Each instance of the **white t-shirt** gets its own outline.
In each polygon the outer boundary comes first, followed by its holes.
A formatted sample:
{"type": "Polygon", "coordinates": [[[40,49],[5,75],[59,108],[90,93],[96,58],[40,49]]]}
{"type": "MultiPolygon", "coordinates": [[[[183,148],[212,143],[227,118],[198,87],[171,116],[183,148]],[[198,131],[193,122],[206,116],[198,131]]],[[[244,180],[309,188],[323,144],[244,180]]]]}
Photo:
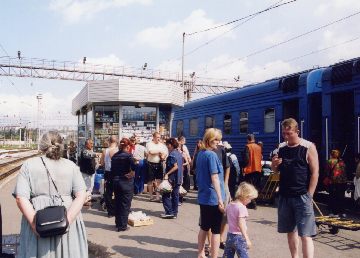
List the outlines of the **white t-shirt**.
{"type": "Polygon", "coordinates": [[[133,152],[133,157],[138,160],[143,160],[145,158],[146,148],[143,146],[139,144],[136,144],[135,147],[134,154],[133,152]]]}
{"type": "Polygon", "coordinates": [[[146,146],[146,150],[148,154],[147,161],[154,163],[159,163],[160,161],[160,156],[157,154],[152,154],[149,152],[158,153],[163,153],[167,155],[168,151],[166,146],[162,143],[157,143],[157,144],[152,141],[149,141],[146,146]]]}

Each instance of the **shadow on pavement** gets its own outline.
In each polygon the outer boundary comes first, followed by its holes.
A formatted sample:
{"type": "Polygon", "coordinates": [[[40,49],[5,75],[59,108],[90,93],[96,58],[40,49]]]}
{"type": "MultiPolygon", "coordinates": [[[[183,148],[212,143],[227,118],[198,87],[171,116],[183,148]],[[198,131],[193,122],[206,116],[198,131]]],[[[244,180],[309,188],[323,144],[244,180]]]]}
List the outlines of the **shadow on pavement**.
{"type": "Polygon", "coordinates": [[[118,253],[127,257],[146,258],[160,258],[179,257],[177,258],[183,257],[181,258],[197,257],[197,251],[183,250],[178,251],[180,252],[161,252],[134,247],[122,246],[113,246],[112,248],[118,253]]]}
{"type": "Polygon", "coordinates": [[[316,237],[312,238],[317,242],[327,245],[327,246],[335,248],[337,250],[343,250],[360,249],[360,242],[347,238],[343,236],[335,235],[321,231],[319,231],[319,233],[316,237]]]}
{"type": "Polygon", "coordinates": [[[121,239],[132,240],[137,242],[140,244],[161,245],[166,247],[166,246],[174,248],[185,249],[193,249],[197,250],[197,244],[179,240],[175,240],[166,238],[162,238],[149,236],[135,236],[123,235],[118,237],[121,239]]]}
{"type": "Polygon", "coordinates": [[[97,228],[105,230],[114,231],[116,231],[115,222],[115,221],[114,219],[114,224],[112,225],[101,223],[89,221],[84,220],[85,226],[91,228],[97,228]]]}

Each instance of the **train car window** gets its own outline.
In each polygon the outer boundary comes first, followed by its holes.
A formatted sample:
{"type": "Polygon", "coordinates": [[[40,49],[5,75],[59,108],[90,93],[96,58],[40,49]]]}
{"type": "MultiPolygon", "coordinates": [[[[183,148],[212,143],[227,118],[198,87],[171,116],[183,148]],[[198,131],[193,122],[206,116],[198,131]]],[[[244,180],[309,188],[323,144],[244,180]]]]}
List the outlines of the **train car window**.
{"type": "Polygon", "coordinates": [[[194,119],[190,119],[190,136],[197,136],[198,134],[198,119],[196,118],[192,118],[194,119]]]}
{"type": "Polygon", "coordinates": [[[231,114],[225,114],[224,117],[224,134],[231,134],[232,120],[231,114]]]}
{"type": "Polygon", "coordinates": [[[176,126],[176,134],[177,136],[181,136],[185,135],[183,133],[183,129],[184,125],[183,120],[178,120],[176,126]]]}
{"type": "Polygon", "coordinates": [[[333,85],[345,83],[353,81],[352,80],[352,76],[353,64],[354,63],[350,62],[348,63],[347,63],[335,66],[332,68],[331,77],[331,81],[333,85]]]}
{"type": "Polygon", "coordinates": [[[248,112],[240,112],[240,133],[248,133],[248,112]]]}
{"type": "Polygon", "coordinates": [[[206,116],[205,121],[205,129],[212,128],[216,127],[215,126],[215,120],[213,116],[206,116]]]}
{"type": "Polygon", "coordinates": [[[275,109],[273,108],[269,108],[265,110],[264,115],[264,132],[267,133],[273,133],[275,130],[275,109]]]}

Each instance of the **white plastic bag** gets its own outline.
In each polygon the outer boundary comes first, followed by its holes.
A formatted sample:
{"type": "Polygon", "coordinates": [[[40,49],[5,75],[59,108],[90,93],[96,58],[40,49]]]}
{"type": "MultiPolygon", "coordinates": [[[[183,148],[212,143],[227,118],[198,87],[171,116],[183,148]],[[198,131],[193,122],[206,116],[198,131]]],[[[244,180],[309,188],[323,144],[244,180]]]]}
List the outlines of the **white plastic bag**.
{"type": "Polygon", "coordinates": [[[186,196],[187,192],[183,187],[184,186],[180,186],[179,193],[179,195],[183,197],[186,196]]]}
{"type": "Polygon", "coordinates": [[[167,180],[163,180],[160,184],[158,188],[159,192],[163,194],[164,193],[170,193],[172,191],[172,187],[169,181],[167,180]]]}

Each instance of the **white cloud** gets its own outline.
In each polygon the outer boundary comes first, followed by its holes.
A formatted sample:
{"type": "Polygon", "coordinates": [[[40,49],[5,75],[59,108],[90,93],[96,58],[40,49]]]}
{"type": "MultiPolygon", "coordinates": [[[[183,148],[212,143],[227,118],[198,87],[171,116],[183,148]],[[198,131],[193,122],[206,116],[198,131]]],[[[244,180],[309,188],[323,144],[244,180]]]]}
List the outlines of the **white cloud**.
{"type": "Polygon", "coordinates": [[[341,0],[322,0],[323,3],[318,5],[314,10],[314,14],[320,16],[326,16],[330,13],[334,13],[334,11],[338,10],[342,12],[347,11],[353,11],[359,8],[360,8],[360,1],[356,0],[345,0],[347,1],[341,0]]]}
{"type": "MultiPolygon", "coordinates": [[[[99,58],[91,57],[87,57],[86,63],[98,65],[102,65],[119,66],[123,66],[125,65],[125,61],[124,61],[119,58],[114,54],[109,54],[108,56],[104,57],[97,57],[99,58]]],[[[82,60],[79,60],[79,62],[82,62],[82,60]]]]}
{"type": "Polygon", "coordinates": [[[330,46],[339,45],[335,47],[328,51],[326,51],[326,55],[328,59],[327,62],[329,63],[333,63],[341,61],[341,60],[350,59],[360,55],[360,49],[358,48],[360,39],[353,41],[346,44],[341,44],[355,38],[354,36],[345,33],[339,33],[335,31],[328,30],[323,33],[323,41],[321,45],[319,45],[319,49],[325,48],[330,46]]]}
{"type": "Polygon", "coordinates": [[[262,40],[264,43],[269,44],[271,45],[276,44],[283,41],[288,38],[289,38],[289,34],[285,29],[281,29],[281,30],[276,31],[271,34],[266,35],[262,40]]]}
{"type": "Polygon", "coordinates": [[[200,64],[197,68],[198,71],[203,71],[198,75],[201,77],[209,77],[222,79],[223,78],[229,78],[229,82],[232,82],[230,78],[237,78],[235,77],[240,76],[240,82],[236,84],[241,86],[264,81],[273,78],[291,73],[296,72],[301,70],[301,68],[281,60],[277,60],[270,62],[264,64],[260,66],[256,65],[255,66],[251,66],[246,59],[239,61],[236,60],[236,58],[225,55],[221,55],[212,59],[211,61],[205,64],[200,64]]]}
{"type": "MultiPolygon", "coordinates": [[[[220,25],[211,19],[206,17],[206,12],[200,9],[194,11],[186,18],[182,21],[174,22],[168,22],[165,26],[161,27],[153,27],[147,28],[137,34],[136,39],[137,44],[142,44],[156,48],[165,49],[170,47],[177,43],[179,44],[182,42],[182,38],[183,32],[190,33],[203,30],[213,26],[220,25]]],[[[204,39],[207,40],[211,39],[226,32],[230,28],[225,27],[219,29],[193,35],[194,36],[186,36],[186,43],[192,43],[197,42],[204,39]]],[[[233,31],[228,33],[224,34],[225,37],[235,37],[233,31]]]]}
{"type": "Polygon", "coordinates": [[[78,22],[83,19],[91,19],[96,14],[102,11],[113,8],[119,8],[127,6],[133,4],[140,4],[144,5],[151,4],[153,0],[52,0],[49,6],[50,10],[58,12],[62,15],[64,20],[69,24],[78,22]]]}

